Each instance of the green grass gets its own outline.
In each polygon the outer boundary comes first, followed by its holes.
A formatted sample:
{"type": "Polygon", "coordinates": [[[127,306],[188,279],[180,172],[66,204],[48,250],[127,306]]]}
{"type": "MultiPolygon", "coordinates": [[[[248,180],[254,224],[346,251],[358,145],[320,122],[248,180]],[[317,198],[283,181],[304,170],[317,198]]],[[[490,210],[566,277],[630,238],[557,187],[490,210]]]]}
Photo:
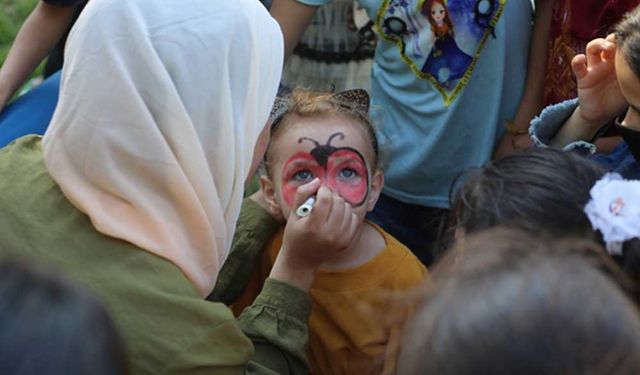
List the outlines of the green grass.
{"type": "MultiPolygon", "coordinates": [[[[22,24],[37,4],[38,0],[0,0],[0,66],[3,64],[18,31],[22,24]]],[[[34,72],[31,77],[39,76],[41,74],[44,64],[41,64],[34,72]]],[[[22,90],[18,90],[17,94],[22,90]]]]}
{"type": "Polygon", "coordinates": [[[0,0],[0,64],[3,63],[14,39],[20,27],[31,11],[36,5],[38,0],[0,0]]]}

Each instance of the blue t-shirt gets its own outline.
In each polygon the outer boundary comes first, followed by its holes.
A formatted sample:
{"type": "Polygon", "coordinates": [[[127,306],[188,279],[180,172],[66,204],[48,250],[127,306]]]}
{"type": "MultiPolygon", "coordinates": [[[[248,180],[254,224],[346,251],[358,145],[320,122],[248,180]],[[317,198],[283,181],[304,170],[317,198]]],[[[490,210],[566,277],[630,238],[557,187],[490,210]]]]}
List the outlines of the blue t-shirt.
{"type": "Polygon", "coordinates": [[[0,112],[0,148],[5,146],[12,142],[16,139],[25,135],[32,134],[43,135],[47,128],[50,122],[57,104],[59,96],[60,80],[61,72],[58,72],[48,78],[41,84],[13,101],[0,112]]]}
{"type": "MultiPolygon", "coordinates": [[[[385,194],[408,203],[434,207],[448,207],[448,196],[450,185],[457,176],[469,168],[480,166],[489,160],[495,145],[504,132],[504,123],[515,115],[524,86],[532,18],[532,6],[529,0],[448,0],[444,6],[444,1],[418,0],[358,0],[374,22],[379,41],[372,70],[372,115],[377,122],[381,143],[388,153],[389,161],[385,174],[385,194]]],[[[331,0],[296,0],[307,5],[324,5],[331,0]]]]}

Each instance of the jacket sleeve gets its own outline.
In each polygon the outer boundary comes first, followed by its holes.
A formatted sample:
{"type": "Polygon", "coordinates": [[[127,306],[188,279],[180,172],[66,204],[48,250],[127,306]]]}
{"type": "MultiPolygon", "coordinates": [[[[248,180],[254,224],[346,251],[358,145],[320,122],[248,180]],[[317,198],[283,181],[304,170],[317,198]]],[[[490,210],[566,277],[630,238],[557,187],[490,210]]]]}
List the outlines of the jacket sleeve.
{"type": "Polygon", "coordinates": [[[281,226],[269,213],[253,201],[247,198],[243,202],[231,248],[229,255],[220,272],[214,290],[207,299],[216,302],[222,302],[229,305],[239,297],[246,287],[254,271],[256,262],[265,245],[281,226]]]}
{"type": "Polygon", "coordinates": [[[267,279],[262,291],[253,304],[245,309],[238,319],[241,328],[254,344],[255,352],[247,368],[247,374],[308,374],[308,369],[306,358],[306,351],[308,340],[308,321],[311,310],[311,299],[307,293],[286,283],[273,279],[267,279]]]}
{"type": "MultiPolygon", "coordinates": [[[[533,119],[529,129],[529,133],[535,146],[540,147],[549,147],[550,142],[562,126],[572,114],[579,104],[577,98],[546,107],[539,116],[533,119]]],[[[596,152],[596,147],[593,143],[586,141],[576,141],[568,144],[563,147],[564,151],[575,150],[587,154],[592,154],[596,152]]],[[[596,139],[602,132],[598,132],[596,139]]]]}
{"type": "Polygon", "coordinates": [[[197,325],[192,322],[184,329],[198,329],[198,334],[189,339],[189,345],[179,350],[176,355],[158,375],[233,375],[245,374],[258,375],[297,375],[308,374],[308,367],[306,361],[306,348],[308,340],[308,320],[311,309],[311,301],[307,293],[288,284],[274,279],[267,279],[262,291],[251,306],[247,307],[238,319],[233,318],[231,311],[220,303],[207,303],[206,314],[216,314],[215,320],[220,324],[197,325]]]}

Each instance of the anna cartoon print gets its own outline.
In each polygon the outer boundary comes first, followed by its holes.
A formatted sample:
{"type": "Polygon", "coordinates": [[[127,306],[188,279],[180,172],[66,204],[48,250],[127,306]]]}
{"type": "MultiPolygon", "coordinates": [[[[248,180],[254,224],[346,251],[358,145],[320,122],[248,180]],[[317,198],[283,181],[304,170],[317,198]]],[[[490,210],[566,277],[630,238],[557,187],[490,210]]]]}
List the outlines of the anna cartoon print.
{"type": "Polygon", "coordinates": [[[451,104],[469,81],[477,64],[473,63],[480,57],[488,40],[496,35],[495,27],[503,12],[507,0],[383,0],[376,21],[375,27],[381,39],[395,43],[403,60],[416,75],[420,79],[428,81],[442,95],[445,105],[451,104]]]}

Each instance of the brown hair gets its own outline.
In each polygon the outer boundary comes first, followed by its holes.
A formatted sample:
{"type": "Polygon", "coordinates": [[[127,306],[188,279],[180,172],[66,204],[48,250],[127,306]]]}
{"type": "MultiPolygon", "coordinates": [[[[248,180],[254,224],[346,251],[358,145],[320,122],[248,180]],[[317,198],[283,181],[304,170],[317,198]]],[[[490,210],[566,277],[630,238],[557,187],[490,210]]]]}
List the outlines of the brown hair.
{"type": "MultiPolygon", "coordinates": [[[[448,226],[440,233],[441,253],[451,243],[457,230],[467,234],[498,226],[506,226],[521,229],[535,235],[553,238],[575,237],[580,238],[588,238],[604,244],[601,234],[593,231],[590,221],[584,212],[584,207],[591,198],[590,191],[594,184],[604,175],[605,171],[601,166],[575,153],[547,148],[534,148],[513,154],[491,162],[479,169],[465,175],[463,183],[452,195],[451,211],[448,226]]],[[[634,239],[624,243],[622,257],[616,257],[617,261],[621,262],[628,274],[640,282],[640,240],[634,239]]]]}
{"type": "Polygon", "coordinates": [[[279,106],[283,108],[281,115],[276,112],[271,127],[271,139],[264,158],[264,165],[268,176],[272,175],[271,166],[273,159],[273,146],[278,138],[288,129],[295,125],[300,118],[339,116],[349,120],[358,125],[370,144],[374,155],[373,168],[378,170],[380,162],[378,141],[373,123],[367,112],[369,107],[360,102],[349,100],[349,95],[316,92],[300,89],[296,89],[288,96],[279,100],[279,106]]]}
{"type": "Polygon", "coordinates": [[[623,54],[627,62],[636,76],[640,77],[640,6],[626,14],[621,22],[615,27],[615,40],[617,47],[623,54]]]}
{"type": "Polygon", "coordinates": [[[584,207],[590,199],[590,189],[605,173],[604,169],[594,162],[574,153],[548,148],[532,148],[490,162],[481,168],[469,172],[463,176],[451,195],[451,211],[448,230],[442,237],[451,237],[453,232],[459,229],[467,234],[499,226],[507,226],[525,230],[533,234],[548,236],[554,238],[595,236],[590,223],[584,212],[584,207]]]}
{"type": "Polygon", "coordinates": [[[569,374],[640,374],[640,321],[637,308],[623,293],[630,282],[626,277],[596,245],[579,240],[550,243],[520,231],[493,229],[466,238],[442,260],[434,272],[435,288],[404,331],[398,374],[436,374],[440,375],[515,374],[524,375],[569,374]]]}

